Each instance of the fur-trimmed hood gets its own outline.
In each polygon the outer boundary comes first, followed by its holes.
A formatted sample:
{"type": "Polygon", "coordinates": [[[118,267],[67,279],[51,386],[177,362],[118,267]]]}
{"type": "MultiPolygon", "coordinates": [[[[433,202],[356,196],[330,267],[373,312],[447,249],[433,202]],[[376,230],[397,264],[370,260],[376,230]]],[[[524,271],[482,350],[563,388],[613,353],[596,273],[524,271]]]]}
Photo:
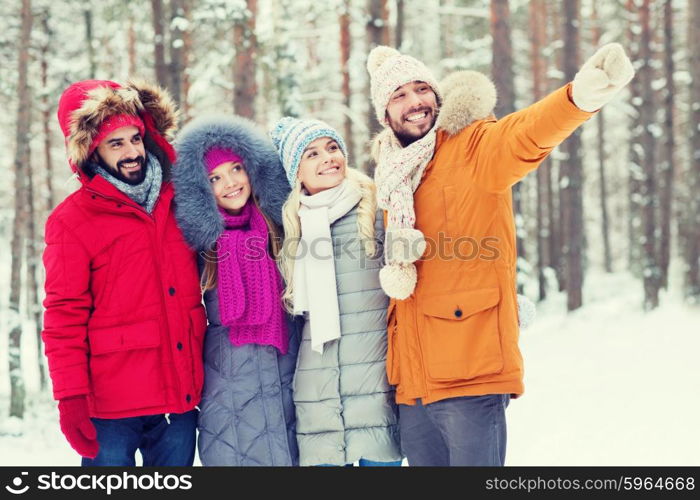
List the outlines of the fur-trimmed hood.
{"type": "Polygon", "coordinates": [[[497,97],[495,85],[487,76],[482,73],[474,71],[457,71],[449,75],[440,82],[443,99],[437,121],[437,128],[447,131],[450,135],[454,135],[475,121],[485,119],[492,115],[496,104],[497,97]]]}
{"type": "MultiPolygon", "coordinates": [[[[492,116],[496,103],[497,97],[495,85],[487,76],[480,72],[464,70],[451,73],[440,82],[440,89],[442,96],[442,101],[437,120],[437,128],[445,131],[450,135],[455,135],[472,123],[492,116]]],[[[385,133],[392,133],[391,129],[387,127],[373,140],[372,149],[372,156],[376,159],[375,147],[380,136],[385,133]]]]}
{"type": "Polygon", "coordinates": [[[182,129],[175,142],[178,159],[173,169],[173,182],[175,190],[176,218],[184,236],[192,248],[199,251],[211,248],[223,231],[224,223],[218,210],[208,178],[204,158],[206,152],[214,147],[230,149],[242,158],[246,172],[250,180],[253,195],[258,199],[261,210],[277,224],[282,226],[282,207],[290,191],[279,157],[267,135],[248,119],[237,116],[212,115],[195,119],[182,129]]]}
{"type": "Polygon", "coordinates": [[[144,123],[146,130],[146,145],[156,146],[169,157],[170,161],[174,161],[174,154],[168,142],[176,130],[179,116],[175,103],[167,91],[143,80],[131,80],[124,86],[114,82],[97,80],[87,80],[74,83],[64,91],[59,102],[57,114],[60,126],[66,139],[66,145],[69,162],[73,170],[78,172],[88,159],[91,144],[97,135],[101,123],[108,117],[120,114],[128,114],[140,116],[144,123]]]}

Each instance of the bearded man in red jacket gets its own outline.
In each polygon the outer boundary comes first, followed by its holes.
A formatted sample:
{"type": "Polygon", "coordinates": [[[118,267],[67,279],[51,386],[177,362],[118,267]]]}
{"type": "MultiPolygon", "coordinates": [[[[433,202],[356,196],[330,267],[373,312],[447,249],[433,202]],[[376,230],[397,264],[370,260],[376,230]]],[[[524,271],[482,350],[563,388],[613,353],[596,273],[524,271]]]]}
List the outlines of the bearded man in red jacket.
{"type": "Polygon", "coordinates": [[[82,465],[135,465],[135,450],[140,450],[145,466],[191,466],[194,458],[197,411],[203,381],[202,344],[207,322],[201,299],[195,252],[188,248],[175,221],[170,171],[176,155],[167,139],[176,129],[177,111],[168,93],[144,82],[130,82],[123,86],[114,82],[91,80],[74,83],[63,92],[58,107],[58,119],[65,137],[69,164],[82,184],[51,213],[45,229],[46,248],[43,257],[46,272],[44,330],[42,334],[62,430],[71,446],[83,457],[82,465]]]}

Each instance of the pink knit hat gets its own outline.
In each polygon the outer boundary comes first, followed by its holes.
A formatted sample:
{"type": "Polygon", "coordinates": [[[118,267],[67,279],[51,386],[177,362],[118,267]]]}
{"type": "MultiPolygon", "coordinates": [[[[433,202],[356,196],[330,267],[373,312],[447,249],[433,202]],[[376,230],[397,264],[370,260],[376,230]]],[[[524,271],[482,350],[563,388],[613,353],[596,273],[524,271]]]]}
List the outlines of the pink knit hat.
{"type": "Polygon", "coordinates": [[[243,163],[243,159],[231,150],[223,148],[213,148],[208,150],[204,157],[204,162],[208,172],[210,172],[221,164],[226,162],[243,163]]]}
{"type": "Polygon", "coordinates": [[[90,146],[88,154],[89,156],[106,137],[116,130],[123,127],[134,126],[138,129],[142,137],[145,135],[145,126],[141,118],[137,116],[129,114],[117,114],[107,118],[99,125],[98,132],[90,146]]]}

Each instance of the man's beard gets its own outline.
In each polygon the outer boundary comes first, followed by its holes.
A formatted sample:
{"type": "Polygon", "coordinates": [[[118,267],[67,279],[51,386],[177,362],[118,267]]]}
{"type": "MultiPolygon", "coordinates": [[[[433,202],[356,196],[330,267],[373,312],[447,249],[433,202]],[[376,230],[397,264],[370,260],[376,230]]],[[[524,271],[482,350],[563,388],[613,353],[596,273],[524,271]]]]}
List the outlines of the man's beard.
{"type": "MultiPolygon", "coordinates": [[[[423,138],[434,126],[436,122],[438,114],[438,109],[425,107],[426,108],[420,108],[416,110],[411,110],[404,115],[406,116],[415,112],[426,111],[431,112],[432,116],[432,120],[430,126],[426,131],[419,135],[406,131],[403,127],[399,128],[395,128],[393,121],[389,118],[389,124],[396,138],[403,147],[406,147],[415,142],[423,138]]],[[[402,122],[403,124],[405,118],[401,117],[402,122]]]]}
{"type": "MultiPolygon", "coordinates": [[[[419,140],[423,138],[430,130],[429,128],[425,133],[420,136],[417,136],[413,134],[405,132],[394,130],[392,129],[396,138],[403,147],[406,147],[419,140]]],[[[434,120],[433,123],[434,126],[434,120]]]]}
{"type": "Polygon", "coordinates": [[[137,185],[143,182],[147,171],[148,165],[144,157],[140,155],[134,158],[128,158],[117,162],[116,168],[109,165],[101,158],[99,154],[97,155],[98,164],[111,175],[117,179],[131,185],[137,185]],[[128,177],[121,173],[121,168],[124,163],[128,163],[138,161],[141,168],[140,168],[136,177],[128,177]]]}

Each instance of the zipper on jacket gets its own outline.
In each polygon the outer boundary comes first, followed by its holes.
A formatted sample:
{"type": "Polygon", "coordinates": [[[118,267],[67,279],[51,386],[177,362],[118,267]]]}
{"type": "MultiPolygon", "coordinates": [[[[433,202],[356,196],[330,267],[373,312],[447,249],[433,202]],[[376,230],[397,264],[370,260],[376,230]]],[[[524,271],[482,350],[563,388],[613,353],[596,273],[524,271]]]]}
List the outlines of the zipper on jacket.
{"type": "MultiPolygon", "coordinates": [[[[165,293],[163,286],[164,284],[160,266],[158,263],[162,259],[156,259],[154,265],[158,278],[158,282],[161,286],[162,306],[162,311],[166,322],[168,326],[167,342],[168,348],[167,348],[175,373],[174,381],[177,388],[176,394],[177,400],[176,404],[178,408],[183,408],[180,398],[182,395],[180,377],[177,363],[172,351],[171,342],[171,333],[173,327],[168,316],[168,297],[165,293]]],[[[154,226],[154,234],[148,234],[151,239],[151,243],[157,250],[157,256],[162,257],[162,250],[157,233],[158,228],[153,218],[154,226]]],[[[190,357],[192,357],[192,351],[190,345],[190,357]]],[[[167,216],[164,222],[167,225],[167,216]]],[[[174,299],[180,302],[179,297],[174,299]]],[[[186,331],[190,332],[188,326],[186,331]]],[[[188,335],[187,341],[190,340],[188,335]]]]}
{"type": "MultiPolygon", "coordinates": [[[[162,288],[163,282],[161,270],[159,264],[163,252],[158,240],[157,233],[158,228],[155,222],[155,207],[153,213],[149,214],[140,206],[132,202],[132,200],[126,201],[105,195],[87,187],[84,188],[95,196],[99,196],[104,199],[116,202],[118,204],[123,204],[136,209],[139,217],[143,215],[153,224],[153,232],[149,231],[149,235],[152,247],[157,248],[157,258],[153,260],[161,290],[160,291],[162,298],[162,313],[168,326],[168,350],[172,365],[176,367],[176,362],[171,349],[170,342],[171,323],[168,318],[168,298],[162,288]]],[[[174,381],[176,385],[176,399],[175,404],[177,408],[182,408],[180,398],[182,394],[180,379],[178,370],[175,367],[175,372],[174,381]]],[[[167,225],[167,215],[163,223],[167,225]]],[[[165,417],[169,424],[169,417],[165,417]]]]}

